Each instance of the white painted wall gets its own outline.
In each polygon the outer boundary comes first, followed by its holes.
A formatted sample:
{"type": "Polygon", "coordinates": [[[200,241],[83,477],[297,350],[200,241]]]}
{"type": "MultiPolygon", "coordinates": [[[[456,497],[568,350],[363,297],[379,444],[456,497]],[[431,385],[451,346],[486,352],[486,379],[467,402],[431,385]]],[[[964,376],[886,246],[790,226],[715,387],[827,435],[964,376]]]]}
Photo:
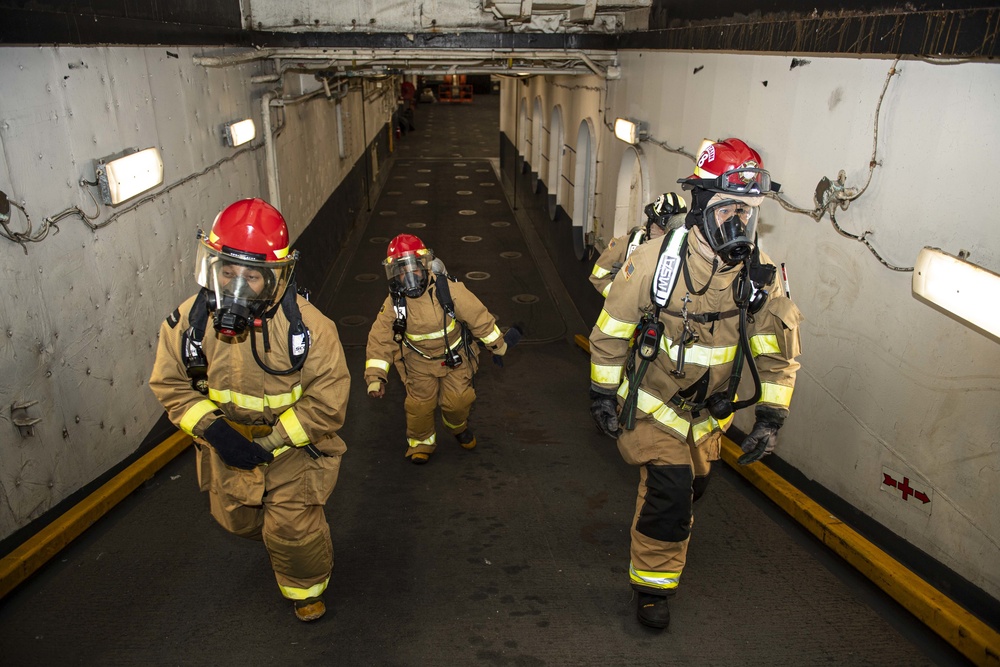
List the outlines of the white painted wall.
{"type": "MultiPolygon", "coordinates": [[[[761,246],[775,261],[787,264],[792,296],[805,315],[802,362],[789,420],[780,435],[780,455],[807,475],[991,594],[1000,598],[1000,515],[994,500],[1000,481],[1000,343],[969,329],[912,298],[910,274],[887,269],[861,244],[837,235],[828,218],[818,222],[768,201],[763,204],[761,246]],[[932,493],[929,509],[882,490],[883,467],[909,477],[911,485],[932,493]]],[[[791,68],[791,57],[667,52],[622,52],[622,80],[608,82],[608,117],[623,116],[649,121],[651,137],[694,154],[703,138],[741,137],[759,149],[768,168],[790,202],[810,210],[818,180],[846,171],[848,186],[864,186],[872,151],[875,110],[892,61],[878,58],[808,57],[808,65],[791,68]]],[[[837,218],[849,233],[871,232],[870,240],[890,264],[912,266],[921,247],[935,245],[955,255],[961,248],[971,251],[971,261],[1000,272],[1000,188],[993,184],[1000,169],[1000,128],[995,111],[1000,94],[1000,65],[977,63],[939,64],[905,60],[891,81],[882,104],[878,143],[880,164],[867,191],[837,218]]],[[[595,108],[592,91],[579,87],[573,90],[536,78],[529,87],[515,86],[515,95],[542,95],[547,110],[560,103],[569,129],[595,108]]],[[[654,193],[676,189],[676,179],[691,174],[693,162],[648,143],[643,144],[654,193]]],[[[613,193],[625,146],[600,121],[598,193],[613,193]]],[[[615,201],[598,195],[594,224],[605,241],[611,236],[615,201]]],[[[738,423],[745,429],[752,424],[752,414],[742,414],[738,423]]],[[[982,307],[998,308],[1000,296],[982,307]]]]}
{"type": "MultiPolygon", "coordinates": [[[[252,117],[261,136],[261,95],[275,84],[250,85],[250,77],[270,69],[260,62],[218,69],[195,65],[192,58],[209,52],[190,48],[0,48],[0,190],[27,210],[34,233],[44,228],[44,219],[75,206],[93,216],[99,209],[80,179],[94,180],[93,160],[130,148],[159,147],[164,165],[163,193],[94,232],[76,216],[65,217],[42,241],[21,246],[0,237],[0,417],[0,539],[8,536],[129,456],[163,412],[147,386],[160,322],[178,303],[196,290],[193,274],[196,229],[209,229],[218,211],[238,198],[268,195],[262,147],[240,153],[221,142],[222,123],[252,117]],[[11,404],[34,402],[26,416],[40,419],[31,437],[22,437],[11,421],[11,404]]],[[[283,128],[276,142],[284,209],[295,239],[362,154],[360,89],[344,99],[349,127],[347,158],[339,159],[333,103],[321,98],[285,109],[283,128]]],[[[381,95],[373,95],[367,132],[373,138],[388,118],[381,95]]],[[[131,200],[114,209],[101,205],[96,225],[132,204],[131,200]]],[[[25,217],[14,208],[9,226],[16,231],[27,231],[25,217]]]]}

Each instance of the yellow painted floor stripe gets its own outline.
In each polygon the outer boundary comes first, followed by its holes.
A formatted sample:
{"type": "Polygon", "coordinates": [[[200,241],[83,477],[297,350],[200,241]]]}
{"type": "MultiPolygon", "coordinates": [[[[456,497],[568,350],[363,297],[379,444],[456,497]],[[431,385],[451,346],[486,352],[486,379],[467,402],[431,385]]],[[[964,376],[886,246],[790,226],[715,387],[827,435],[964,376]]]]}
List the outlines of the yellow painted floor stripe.
{"type": "MultiPolygon", "coordinates": [[[[1000,666],[1000,634],[898,562],[764,465],[740,466],[736,461],[743,451],[726,437],[723,442],[723,460],[755,486],[832,550],[872,581],[937,634],[977,665],[1000,666]]],[[[589,337],[578,334],[574,337],[575,343],[590,355],[589,337]]]]}
{"type": "Polygon", "coordinates": [[[88,528],[192,443],[191,437],[179,431],[159,444],[97,490],[9,554],[0,560],[0,599],[26,579],[88,528]]]}
{"type": "Polygon", "coordinates": [[[932,630],[977,665],[1000,665],[1000,635],[991,628],[901,564],[893,559],[763,464],[757,463],[742,467],[736,462],[742,452],[736,444],[724,437],[722,455],[725,461],[825,544],[912,613],[932,630]]]}

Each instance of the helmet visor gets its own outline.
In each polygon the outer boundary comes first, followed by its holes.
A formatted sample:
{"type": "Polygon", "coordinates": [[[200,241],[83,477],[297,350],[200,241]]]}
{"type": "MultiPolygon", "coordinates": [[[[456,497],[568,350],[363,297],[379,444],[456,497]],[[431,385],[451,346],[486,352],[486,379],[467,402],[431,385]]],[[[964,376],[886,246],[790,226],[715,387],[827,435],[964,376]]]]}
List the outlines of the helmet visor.
{"type": "Polygon", "coordinates": [[[432,254],[426,250],[420,253],[414,252],[406,252],[396,257],[390,257],[383,261],[391,291],[415,298],[422,294],[427,285],[428,279],[428,266],[432,254]]]}
{"type": "Polygon", "coordinates": [[[245,257],[237,257],[216,250],[203,242],[198,245],[196,261],[196,280],[199,285],[211,291],[215,296],[216,308],[234,305],[247,310],[254,318],[258,318],[278,304],[288,285],[294,269],[296,254],[292,253],[287,259],[279,261],[256,260],[245,257]]]}

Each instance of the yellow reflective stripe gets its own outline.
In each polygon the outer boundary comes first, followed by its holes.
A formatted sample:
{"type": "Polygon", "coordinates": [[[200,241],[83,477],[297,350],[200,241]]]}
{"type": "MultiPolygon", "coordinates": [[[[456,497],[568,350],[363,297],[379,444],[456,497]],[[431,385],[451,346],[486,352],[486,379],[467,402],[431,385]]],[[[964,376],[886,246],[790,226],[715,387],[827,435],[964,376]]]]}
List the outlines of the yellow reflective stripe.
{"type": "Polygon", "coordinates": [[[442,421],[448,429],[453,430],[459,428],[467,422],[463,422],[459,424],[452,424],[445,418],[442,413],[442,421]]]}
{"type": "Polygon", "coordinates": [[[287,586],[283,586],[279,584],[279,588],[283,596],[288,599],[295,600],[304,600],[313,597],[318,597],[327,589],[329,582],[329,576],[324,581],[307,588],[302,588],[287,586]]]}
{"type": "MultiPolygon", "coordinates": [[[[724,365],[734,361],[738,346],[711,347],[699,345],[692,345],[685,348],[685,362],[705,367],[724,365]]],[[[663,336],[661,340],[661,349],[667,353],[672,361],[677,362],[678,350],[670,338],[663,336]]]]}
{"type": "Polygon", "coordinates": [[[432,446],[436,444],[436,434],[431,434],[430,436],[424,439],[419,439],[407,437],[408,447],[416,447],[420,445],[430,445],[432,446]]]}
{"type": "Polygon", "coordinates": [[[406,333],[407,338],[412,341],[418,341],[436,339],[443,337],[447,333],[451,333],[456,327],[456,322],[453,318],[448,325],[446,331],[440,330],[425,334],[416,334],[406,333]]]}
{"type": "Polygon", "coordinates": [[[494,330],[489,334],[485,337],[480,339],[484,344],[489,345],[493,343],[500,338],[502,334],[498,327],[494,324],[494,330]]]}
{"type": "Polygon", "coordinates": [[[631,338],[637,325],[637,322],[626,322],[618,320],[609,315],[606,310],[602,310],[597,321],[598,329],[607,335],[612,337],[626,340],[631,338]]]}
{"type": "Polygon", "coordinates": [[[602,292],[602,295],[606,298],[610,291],[613,284],[613,281],[607,283],[602,292]]]}
{"type": "Polygon", "coordinates": [[[248,410],[263,412],[265,407],[275,409],[286,407],[295,403],[301,398],[303,391],[301,385],[295,385],[290,392],[260,397],[252,396],[229,390],[209,389],[209,397],[219,403],[229,403],[248,410]]]}
{"type": "Polygon", "coordinates": [[[719,422],[710,416],[708,419],[696,423],[692,425],[692,438],[695,443],[699,442],[700,439],[712,433],[715,429],[719,427],[719,422]]]}
{"type": "Polygon", "coordinates": [[[382,370],[388,373],[389,367],[389,362],[384,361],[379,359],[366,359],[365,369],[374,368],[382,370]]]}
{"type": "Polygon", "coordinates": [[[630,579],[633,583],[645,586],[664,590],[677,588],[681,572],[674,572],[670,571],[662,572],[636,570],[633,564],[630,561],[629,573],[630,579]]]}
{"type": "Polygon", "coordinates": [[[735,417],[735,413],[733,413],[719,422],[718,422],[720,430],[725,431],[733,421],[735,417]]]}
{"type": "Polygon", "coordinates": [[[750,338],[750,346],[754,357],[764,354],[780,354],[781,351],[778,342],[777,336],[773,334],[758,334],[750,338]]]}
{"type": "MultiPolygon", "coordinates": [[[[676,433],[682,439],[686,439],[690,426],[689,422],[678,415],[674,410],[651,394],[639,388],[638,394],[637,408],[676,433]]],[[[617,395],[624,397],[628,395],[628,379],[624,379],[617,395]]]]}
{"type": "Polygon", "coordinates": [[[610,274],[610,270],[595,264],[592,271],[593,276],[599,279],[604,277],[610,274]]]}
{"type": "Polygon", "coordinates": [[[759,402],[774,404],[789,407],[793,391],[793,387],[786,386],[772,383],[762,383],[762,395],[759,402]]]}
{"type": "Polygon", "coordinates": [[[600,365],[591,363],[591,373],[590,377],[592,382],[599,384],[612,384],[616,385],[621,382],[623,371],[623,367],[618,365],[600,365]]]}
{"type": "Polygon", "coordinates": [[[187,410],[182,418],[179,426],[181,430],[188,434],[193,436],[193,429],[204,416],[217,410],[218,406],[212,401],[207,399],[203,399],[187,410]]]}
{"type": "Polygon", "coordinates": [[[272,451],[271,453],[274,458],[276,458],[285,452],[293,449],[293,446],[284,445],[272,451]]]}
{"type": "Polygon", "coordinates": [[[279,420],[284,427],[292,445],[299,447],[310,443],[310,440],[300,422],[295,414],[294,408],[289,408],[280,415],[279,420]]]}

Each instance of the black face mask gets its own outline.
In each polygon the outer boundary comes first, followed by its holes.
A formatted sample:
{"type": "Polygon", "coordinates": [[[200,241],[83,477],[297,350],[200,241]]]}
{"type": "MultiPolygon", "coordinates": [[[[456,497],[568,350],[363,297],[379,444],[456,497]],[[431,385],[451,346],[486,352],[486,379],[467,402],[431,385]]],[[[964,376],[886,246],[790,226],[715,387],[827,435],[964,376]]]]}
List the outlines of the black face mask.
{"type": "Polygon", "coordinates": [[[742,222],[736,215],[716,227],[709,235],[707,227],[716,224],[706,222],[703,228],[712,247],[722,262],[729,266],[734,266],[745,261],[753,251],[754,246],[752,242],[745,234],[745,227],[742,222]]]}
{"type": "Polygon", "coordinates": [[[239,336],[252,326],[255,320],[262,316],[268,304],[258,299],[258,295],[245,283],[237,280],[238,286],[234,292],[228,285],[222,289],[221,303],[217,302],[213,317],[213,325],[218,333],[228,336],[239,336]]]}
{"type": "Polygon", "coordinates": [[[428,282],[426,271],[407,271],[401,276],[394,277],[390,284],[390,290],[395,294],[402,294],[409,298],[418,298],[425,292],[428,282]]]}
{"type": "Polygon", "coordinates": [[[697,189],[692,193],[693,205],[687,216],[686,227],[699,227],[707,243],[726,266],[735,266],[745,261],[754,250],[753,240],[747,235],[746,225],[740,217],[735,215],[719,223],[714,217],[715,205],[710,210],[708,205],[715,193],[708,191],[697,189]]]}
{"type": "Polygon", "coordinates": [[[223,335],[236,337],[244,333],[255,318],[246,300],[226,296],[221,305],[216,308],[213,317],[213,324],[217,332],[223,335]]]}

